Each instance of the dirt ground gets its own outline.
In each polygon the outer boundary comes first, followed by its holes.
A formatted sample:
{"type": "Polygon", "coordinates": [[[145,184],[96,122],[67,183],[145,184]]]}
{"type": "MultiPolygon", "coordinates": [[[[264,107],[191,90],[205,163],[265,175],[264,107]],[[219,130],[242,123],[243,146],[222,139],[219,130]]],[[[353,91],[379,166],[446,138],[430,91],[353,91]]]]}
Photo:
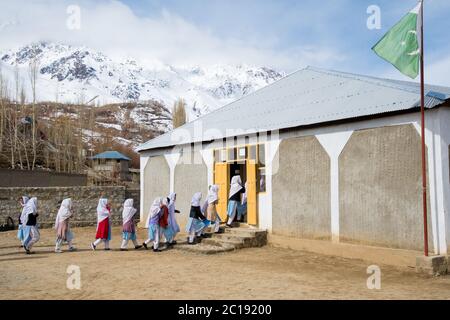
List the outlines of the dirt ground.
{"type": "MultiPolygon", "coordinates": [[[[0,299],[186,299],[190,300],[209,299],[416,299],[450,299],[450,276],[430,278],[416,274],[413,269],[381,266],[381,290],[369,290],[366,284],[368,263],[361,260],[354,260],[270,247],[240,250],[235,252],[208,256],[189,253],[173,249],[160,253],[149,251],[137,251],[121,252],[117,250],[120,244],[120,229],[114,228],[111,246],[114,250],[109,252],[101,250],[93,252],[88,248],[95,232],[94,228],[79,228],[74,230],[78,252],[57,254],[53,253],[54,230],[41,230],[41,240],[35,248],[36,254],[27,256],[19,246],[14,232],[0,233],[0,299]],[[81,290],[67,290],[68,265],[79,265],[81,273],[81,290]]],[[[140,230],[140,239],[144,238],[146,230],[140,230]]]]}

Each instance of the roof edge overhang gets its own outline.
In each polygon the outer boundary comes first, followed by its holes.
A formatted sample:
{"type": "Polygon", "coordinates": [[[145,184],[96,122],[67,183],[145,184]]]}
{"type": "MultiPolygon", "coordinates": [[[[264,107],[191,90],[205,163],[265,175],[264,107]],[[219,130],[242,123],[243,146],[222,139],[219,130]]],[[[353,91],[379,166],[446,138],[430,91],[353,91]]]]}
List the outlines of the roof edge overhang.
{"type": "MultiPolygon", "coordinates": [[[[305,125],[288,127],[277,129],[280,132],[285,132],[295,130],[304,130],[318,128],[327,126],[343,124],[382,118],[404,114],[408,114],[420,111],[420,106],[416,104],[416,106],[406,109],[386,112],[370,115],[356,117],[323,122],[305,125]]],[[[181,147],[200,143],[204,145],[210,144],[216,141],[225,141],[226,139],[243,138],[249,136],[253,136],[269,132],[274,130],[262,130],[260,131],[250,132],[240,135],[223,137],[212,140],[206,140],[186,142],[187,143],[174,144],[152,148],[138,149],[137,152],[141,154],[150,151],[161,151],[177,147],[181,147]]],[[[442,107],[450,107],[450,98],[432,107],[426,107],[426,110],[436,109],[442,107]]],[[[166,133],[169,134],[173,131],[166,133]]]]}

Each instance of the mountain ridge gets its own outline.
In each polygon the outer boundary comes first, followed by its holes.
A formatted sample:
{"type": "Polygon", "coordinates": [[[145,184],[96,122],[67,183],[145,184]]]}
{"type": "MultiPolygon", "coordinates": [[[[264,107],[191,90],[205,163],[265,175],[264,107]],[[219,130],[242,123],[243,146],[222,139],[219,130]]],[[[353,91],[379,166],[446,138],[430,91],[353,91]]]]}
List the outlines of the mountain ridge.
{"type": "Polygon", "coordinates": [[[189,119],[190,121],[257,90],[283,77],[285,73],[266,67],[255,67],[242,64],[238,65],[188,66],[175,66],[156,60],[151,63],[143,63],[130,58],[114,59],[103,53],[83,46],[78,47],[65,44],[46,42],[38,42],[15,49],[0,52],[0,62],[4,67],[7,80],[13,81],[14,68],[18,68],[22,78],[22,83],[27,99],[31,97],[31,87],[28,78],[28,65],[36,59],[39,63],[39,74],[37,86],[37,100],[73,103],[85,103],[93,100],[99,105],[115,103],[139,102],[152,100],[161,103],[170,109],[178,97],[186,100],[189,119]]]}

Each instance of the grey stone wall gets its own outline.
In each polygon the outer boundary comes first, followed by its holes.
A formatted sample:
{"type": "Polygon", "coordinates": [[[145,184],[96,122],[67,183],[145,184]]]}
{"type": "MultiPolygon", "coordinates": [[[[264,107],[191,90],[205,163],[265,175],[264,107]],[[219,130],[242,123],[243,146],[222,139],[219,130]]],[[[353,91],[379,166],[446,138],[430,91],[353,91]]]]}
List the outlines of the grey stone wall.
{"type": "Polygon", "coordinates": [[[143,208],[143,217],[142,222],[145,222],[149,212],[150,207],[152,203],[155,198],[160,197],[167,196],[170,191],[170,169],[166,160],[164,156],[158,156],[156,157],[152,157],[149,159],[145,168],[141,168],[141,170],[144,170],[144,197],[141,201],[143,208]]]}
{"type": "Polygon", "coordinates": [[[61,187],[39,188],[0,188],[0,222],[3,223],[10,215],[14,220],[16,225],[21,209],[18,200],[22,195],[38,198],[38,202],[39,222],[42,227],[52,227],[61,201],[66,198],[72,198],[73,202],[73,206],[75,214],[71,221],[73,226],[87,226],[96,224],[96,211],[98,200],[101,196],[107,197],[111,205],[112,211],[112,220],[114,224],[121,224],[122,220],[121,216],[123,207],[123,201],[132,194],[135,201],[139,201],[139,197],[135,198],[134,193],[127,193],[125,187],[115,187],[61,187]]]}
{"type": "Polygon", "coordinates": [[[0,169],[0,188],[13,187],[56,187],[83,186],[87,186],[87,174],[74,174],[53,172],[34,170],[36,171],[22,170],[0,169]]]}
{"type": "MultiPolygon", "coordinates": [[[[354,132],[343,151],[339,159],[340,195],[340,235],[342,241],[354,242],[387,247],[423,250],[423,223],[421,181],[421,150],[420,137],[412,124],[364,130],[354,132]]],[[[433,247],[430,216],[429,219],[429,240],[430,250],[433,247]]]]}
{"type": "Polygon", "coordinates": [[[207,167],[203,161],[199,152],[195,153],[185,154],[180,159],[175,169],[175,175],[174,188],[177,195],[177,209],[181,211],[181,214],[177,216],[180,227],[184,227],[188,219],[191,205],[191,200],[194,193],[198,192],[202,192],[203,195],[202,202],[206,199],[208,188],[208,176],[207,167]],[[202,163],[195,164],[198,160],[202,163]],[[194,156],[197,161],[193,162],[194,156]]]}
{"type": "Polygon", "coordinates": [[[329,157],[316,138],[312,137],[289,138],[282,141],[278,150],[279,164],[279,171],[272,177],[273,219],[272,226],[274,234],[313,239],[331,239],[331,228],[330,223],[331,219],[330,204],[330,162],[329,157]]]}

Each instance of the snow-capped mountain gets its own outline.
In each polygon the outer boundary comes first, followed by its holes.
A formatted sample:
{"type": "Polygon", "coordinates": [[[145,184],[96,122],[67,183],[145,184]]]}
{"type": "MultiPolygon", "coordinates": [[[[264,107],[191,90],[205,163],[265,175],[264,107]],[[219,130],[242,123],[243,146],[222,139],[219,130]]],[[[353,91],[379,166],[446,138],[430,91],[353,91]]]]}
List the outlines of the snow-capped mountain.
{"type": "Polygon", "coordinates": [[[14,72],[18,70],[27,99],[31,100],[32,95],[29,77],[29,65],[34,61],[38,61],[39,69],[36,93],[37,101],[52,101],[74,103],[93,103],[101,105],[111,103],[134,102],[153,100],[161,103],[170,108],[178,98],[183,98],[187,102],[190,120],[215,109],[280,79],[284,74],[269,68],[262,67],[219,65],[207,67],[193,66],[173,66],[157,61],[143,63],[132,59],[113,59],[102,53],[85,47],[77,47],[61,44],[42,42],[0,53],[0,61],[3,73],[10,82],[10,88],[14,87],[14,72]]]}

